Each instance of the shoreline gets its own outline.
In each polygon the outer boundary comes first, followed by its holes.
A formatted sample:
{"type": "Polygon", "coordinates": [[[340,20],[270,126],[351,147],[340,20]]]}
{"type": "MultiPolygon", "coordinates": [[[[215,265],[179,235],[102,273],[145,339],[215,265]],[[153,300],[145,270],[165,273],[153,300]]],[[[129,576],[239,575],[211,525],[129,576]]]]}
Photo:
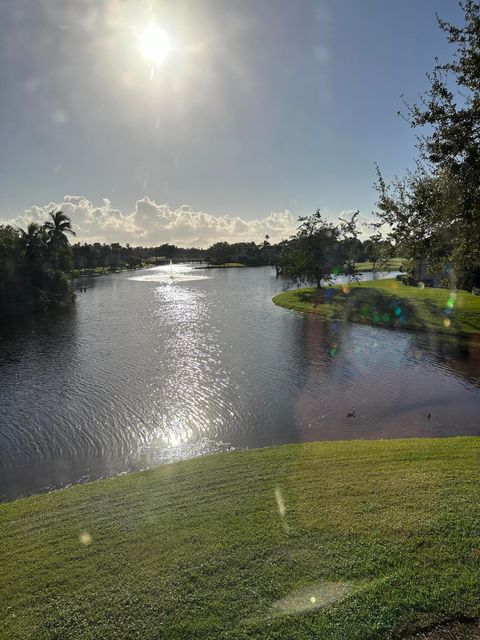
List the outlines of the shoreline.
{"type": "Polygon", "coordinates": [[[72,279],[74,280],[79,278],[88,277],[97,277],[103,275],[107,275],[115,273],[120,273],[126,271],[133,271],[151,268],[157,266],[165,266],[163,265],[158,265],[143,263],[140,265],[129,267],[127,266],[111,268],[112,267],[97,267],[89,269],[74,269],[74,271],[72,279]]]}
{"type": "MultiPolygon", "coordinates": [[[[223,264],[211,264],[204,266],[194,267],[194,269],[198,270],[207,269],[205,270],[213,269],[217,269],[240,268],[245,268],[249,265],[246,265],[242,263],[225,263],[223,264]]],[[[268,265],[255,265],[258,266],[270,266],[268,265]]]]}
{"type": "Polygon", "coordinates": [[[311,445],[334,446],[343,446],[359,444],[386,443],[400,443],[471,439],[478,439],[480,447],[480,434],[478,435],[462,435],[401,437],[387,438],[367,438],[361,437],[349,439],[336,439],[318,440],[268,445],[252,448],[235,448],[212,452],[182,459],[157,463],[152,466],[107,474],[97,478],[71,482],[65,485],[52,488],[45,487],[38,492],[19,496],[15,498],[0,501],[0,511],[4,506],[19,502],[44,498],[81,487],[87,487],[101,483],[114,481],[120,478],[127,478],[155,472],[165,468],[177,465],[188,465],[197,461],[212,459],[221,456],[228,456],[240,454],[245,455],[292,447],[307,447],[311,445]]]}

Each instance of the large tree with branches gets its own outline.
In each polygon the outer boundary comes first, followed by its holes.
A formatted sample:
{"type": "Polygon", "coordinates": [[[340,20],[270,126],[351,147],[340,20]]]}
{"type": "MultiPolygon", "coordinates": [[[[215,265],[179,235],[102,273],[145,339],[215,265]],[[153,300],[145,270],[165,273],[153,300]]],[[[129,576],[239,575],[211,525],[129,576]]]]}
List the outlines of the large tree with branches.
{"type": "Polygon", "coordinates": [[[284,274],[293,278],[299,283],[313,283],[319,288],[323,281],[331,281],[333,275],[345,275],[356,278],[355,267],[355,255],[349,250],[349,246],[357,237],[357,219],[359,212],[354,212],[350,219],[340,219],[338,224],[331,223],[324,219],[319,209],[311,215],[299,218],[299,225],[296,233],[289,241],[279,260],[284,274]]]}
{"type": "Polygon", "coordinates": [[[390,225],[392,238],[398,243],[410,248],[411,253],[422,252],[432,265],[450,263],[459,286],[469,287],[480,282],[480,4],[471,0],[459,3],[464,13],[464,24],[456,27],[438,17],[438,23],[455,49],[451,62],[443,63],[437,60],[432,73],[428,75],[430,87],[419,103],[412,105],[406,104],[406,117],[412,127],[419,130],[418,145],[420,154],[416,170],[407,174],[405,178],[387,185],[379,171],[377,186],[379,194],[378,208],[381,219],[390,225]]]}

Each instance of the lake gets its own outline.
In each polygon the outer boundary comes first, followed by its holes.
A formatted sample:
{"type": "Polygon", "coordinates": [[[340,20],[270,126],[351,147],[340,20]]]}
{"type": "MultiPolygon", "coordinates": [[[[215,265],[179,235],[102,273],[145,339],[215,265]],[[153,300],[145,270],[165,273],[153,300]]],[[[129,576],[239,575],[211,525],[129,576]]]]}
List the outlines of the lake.
{"type": "Polygon", "coordinates": [[[455,340],[333,322],[276,307],[271,301],[272,296],[291,285],[277,278],[271,268],[201,270],[185,265],[174,265],[172,278],[168,267],[82,279],[81,287],[87,287],[69,312],[43,314],[0,330],[0,499],[4,500],[166,462],[219,451],[314,440],[475,435],[480,434],[480,351],[478,342],[462,343],[455,340]]]}

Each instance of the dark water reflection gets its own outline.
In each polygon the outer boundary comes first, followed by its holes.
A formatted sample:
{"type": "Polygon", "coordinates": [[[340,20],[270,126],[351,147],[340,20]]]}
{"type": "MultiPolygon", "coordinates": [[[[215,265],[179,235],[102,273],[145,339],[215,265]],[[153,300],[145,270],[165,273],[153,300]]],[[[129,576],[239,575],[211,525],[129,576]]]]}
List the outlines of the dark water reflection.
{"type": "Polygon", "coordinates": [[[168,268],[101,277],[82,282],[87,288],[70,312],[33,318],[21,325],[2,329],[0,347],[0,495],[3,499],[181,458],[236,447],[252,447],[306,440],[479,434],[480,345],[474,338],[468,343],[354,325],[326,322],[315,316],[298,314],[275,307],[270,298],[287,284],[275,279],[269,268],[199,271],[176,265],[173,281],[168,268]],[[345,415],[355,409],[355,419],[345,415]]]}

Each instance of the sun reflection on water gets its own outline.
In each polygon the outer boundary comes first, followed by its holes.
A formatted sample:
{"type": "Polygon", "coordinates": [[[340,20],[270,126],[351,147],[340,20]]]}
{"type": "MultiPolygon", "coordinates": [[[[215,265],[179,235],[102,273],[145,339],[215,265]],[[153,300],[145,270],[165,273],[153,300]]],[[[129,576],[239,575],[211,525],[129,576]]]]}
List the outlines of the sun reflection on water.
{"type": "Polygon", "coordinates": [[[196,280],[203,280],[207,277],[192,274],[193,269],[184,265],[168,265],[159,268],[152,274],[146,274],[145,278],[161,283],[154,291],[155,304],[151,309],[150,323],[154,326],[162,328],[163,338],[153,349],[152,366],[154,370],[149,396],[149,440],[143,443],[141,455],[148,463],[186,458],[206,453],[231,450],[233,446],[220,440],[224,420],[220,416],[235,417],[237,410],[233,403],[225,400],[228,396],[225,392],[231,384],[229,372],[222,363],[222,338],[219,327],[214,326],[211,317],[214,310],[205,290],[196,286],[196,280]],[[160,372],[164,383],[160,386],[154,382],[160,372]],[[157,369],[157,361],[163,363],[161,371],[157,369]],[[168,351],[168,360],[163,356],[168,351]]]}

